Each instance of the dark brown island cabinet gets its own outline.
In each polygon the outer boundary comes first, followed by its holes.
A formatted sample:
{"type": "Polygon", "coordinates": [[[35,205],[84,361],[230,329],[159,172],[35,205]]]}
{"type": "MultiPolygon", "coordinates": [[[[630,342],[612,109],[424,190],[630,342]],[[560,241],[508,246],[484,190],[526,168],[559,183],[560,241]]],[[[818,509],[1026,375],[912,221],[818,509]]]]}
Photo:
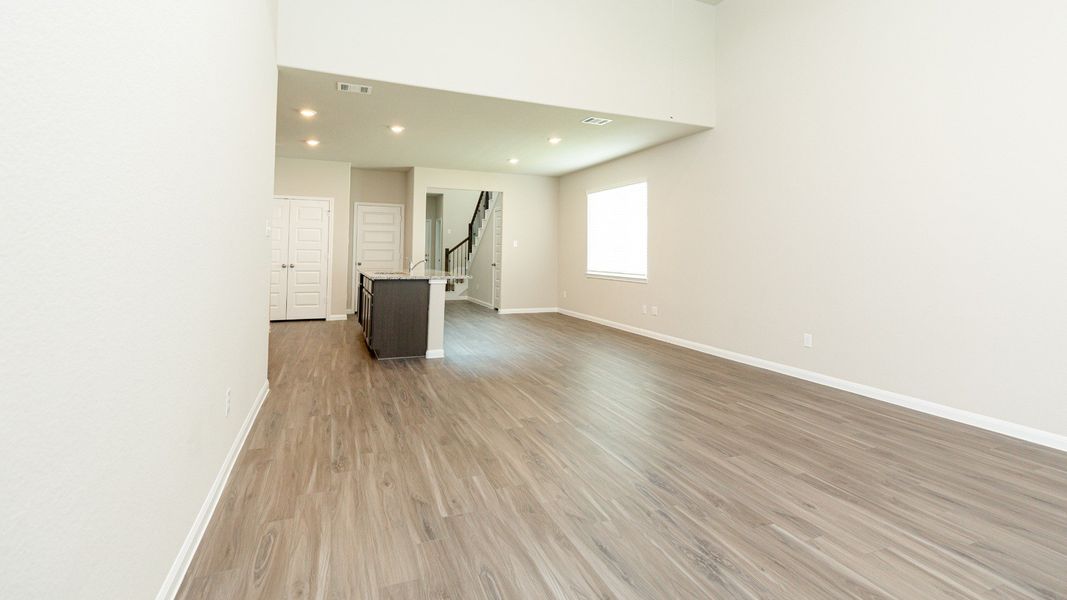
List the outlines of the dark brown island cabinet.
{"type": "Polygon", "coordinates": [[[368,347],[378,359],[425,357],[427,348],[427,335],[430,285],[426,279],[386,279],[373,278],[361,272],[358,303],[358,319],[368,347]]]}

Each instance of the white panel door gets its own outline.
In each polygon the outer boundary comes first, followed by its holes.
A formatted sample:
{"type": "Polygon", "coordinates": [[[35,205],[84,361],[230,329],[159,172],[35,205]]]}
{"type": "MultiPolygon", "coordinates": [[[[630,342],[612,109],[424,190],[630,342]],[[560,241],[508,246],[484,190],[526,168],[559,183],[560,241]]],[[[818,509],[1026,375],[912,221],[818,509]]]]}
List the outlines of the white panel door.
{"type": "MultiPolygon", "coordinates": [[[[404,270],[402,246],[403,216],[403,207],[399,205],[382,205],[357,203],[354,218],[355,241],[354,246],[355,274],[360,270],[404,270]]],[[[354,277],[354,281],[358,284],[358,277],[354,277]]]]}
{"type": "Polygon", "coordinates": [[[288,282],[285,319],[322,319],[327,317],[327,292],[328,270],[329,202],[319,200],[289,199],[288,282]]]}
{"type": "Polygon", "coordinates": [[[285,199],[273,198],[270,215],[270,253],[271,257],[269,295],[269,320],[285,320],[286,314],[288,272],[289,210],[289,201],[285,199]]]}

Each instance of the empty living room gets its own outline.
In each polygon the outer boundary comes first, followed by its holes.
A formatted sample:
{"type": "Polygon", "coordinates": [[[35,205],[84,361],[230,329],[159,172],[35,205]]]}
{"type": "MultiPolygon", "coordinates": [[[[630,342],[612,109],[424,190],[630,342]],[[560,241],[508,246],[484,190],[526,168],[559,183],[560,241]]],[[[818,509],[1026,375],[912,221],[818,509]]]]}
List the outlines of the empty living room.
{"type": "Polygon", "coordinates": [[[1,187],[6,195],[0,250],[8,277],[0,298],[12,312],[0,348],[0,597],[24,600],[502,599],[1067,600],[1067,4],[1050,0],[580,0],[60,2],[47,0],[6,5],[0,24],[1,187]]]}

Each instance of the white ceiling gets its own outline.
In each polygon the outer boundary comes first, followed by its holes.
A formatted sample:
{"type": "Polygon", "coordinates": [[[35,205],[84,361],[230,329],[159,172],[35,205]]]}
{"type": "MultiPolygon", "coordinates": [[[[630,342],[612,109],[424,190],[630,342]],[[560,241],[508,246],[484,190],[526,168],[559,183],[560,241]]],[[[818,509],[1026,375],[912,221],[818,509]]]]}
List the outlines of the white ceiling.
{"type": "Polygon", "coordinates": [[[547,175],[565,174],[700,131],[705,127],[498,99],[320,73],[283,67],[279,69],[276,155],[283,157],[344,161],[361,168],[402,168],[414,166],[547,175]],[[337,81],[372,84],[373,94],[369,95],[336,92],[337,81]],[[615,120],[604,127],[579,123],[587,116],[607,117],[615,120]],[[297,112],[304,107],[319,111],[313,119],[306,119],[297,112]],[[407,128],[399,136],[388,129],[394,123],[407,128]],[[554,135],[564,139],[559,145],[551,145],[546,140],[554,135]],[[309,138],[321,140],[314,149],[303,142],[309,138]],[[520,159],[516,166],[506,162],[513,157],[520,159]]]}

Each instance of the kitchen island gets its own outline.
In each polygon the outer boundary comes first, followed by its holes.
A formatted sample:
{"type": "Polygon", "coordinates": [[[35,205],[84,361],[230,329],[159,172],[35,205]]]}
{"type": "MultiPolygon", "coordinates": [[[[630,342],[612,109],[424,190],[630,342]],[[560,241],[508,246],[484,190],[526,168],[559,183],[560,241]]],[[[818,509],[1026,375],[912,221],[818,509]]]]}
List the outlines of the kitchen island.
{"type": "Polygon", "coordinates": [[[438,359],[444,356],[443,340],[445,293],[445,284],[455,277],[449,273],[429,270],[422,273],[412,273],[393,271],[361,271],[359,273],[359,293],[357,299],[357,315],[368,347],[378,359],[421,357],[438,359]]]}

